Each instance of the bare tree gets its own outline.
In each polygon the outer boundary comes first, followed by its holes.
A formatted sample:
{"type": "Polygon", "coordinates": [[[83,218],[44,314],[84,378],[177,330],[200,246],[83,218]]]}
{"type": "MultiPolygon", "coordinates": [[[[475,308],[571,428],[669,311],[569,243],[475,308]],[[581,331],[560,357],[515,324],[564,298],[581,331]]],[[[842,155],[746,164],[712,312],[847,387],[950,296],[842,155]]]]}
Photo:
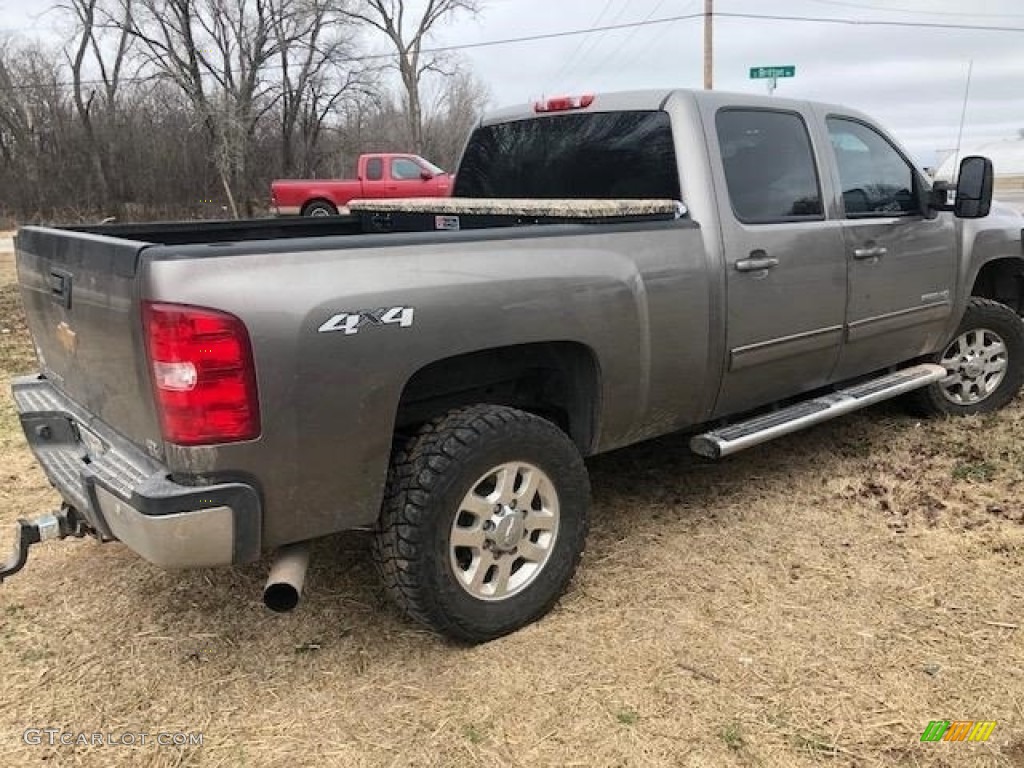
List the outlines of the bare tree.
{"type": "Polygon", "coordinates": [[[61,84],[61,70],[52,52],[37,44],[18,48],[7,41],[0,41],[0,145],[10,183],[0,184],[6,199],[18,198],[25,209],[37,207],[51,175],[47,160],[54,159],[66,161],[73,155],[67,151],[73,139],[73,127],[66,93],[61,84]]]}
{"type": "Polygon", "coordinates": [[[0,154],[6,166],[11,167],[18,161],[27,150],[31,131],[31,118],[22,99],[19,87],[23,89],[27,86],[20,79],[12,64],[17,55],[9,40],[0,40],[0,154]]]}
{"type": "Polygon", "coordinates": [[[76,24],[72,50],[65,49],[72,76],[72,92],[78,117],[86,136],[87,149],[98,189],[100,202],[116,201],[121,195],[112,193],[110,160],[113,150],[111,138],[114,134],[117,104],[117,95],[123,69],[132,39],[127,31],[130,26],[132,8],[130,0],[123,1],[122,22],[116,42],[110,54],[103,49],[101,41],[101,8],[98,0],[67,0],[67,4],[59,7],[74,17],[76,24]],[[100,137],[94,118],[94,105],[98,91],[83,82],[83,71],[90,62],[97,68],[102,87],[100,108],[104,114],[104,126],[100,137]]]}
{"type": "Polygon", "coordinates": [[[489,95],[487,88],[469,71],[460,68],[451,78],[445,80],[424,120],[424,151],[426,156],[449,170],[453,170],[469,133],[488,103],[489,95]]]}
{"type": "Polygon", "coordinates": [[[415,1],[426,16],[381,4],[385,14],[394,10],[396,30],[415,16],[416,24],[407,31],[402,59],[415,77],[413,98],[402,85],[391,89],[381,81],[385,68],[366,66],[357,46],[366,41],[360,32],[380,32],[348,11],[366,11],[368,0],[57,0],[72,28],[68,45],[60,46],[0,35],[0,219],[27,221],[94,221],[115,207],[121,219],[221,216],[224,210],[254,215],[258,196],[272,179],[295,174],[326,176],[348,173],[357,154],[409,144],[415,123],[421,152],[450,168],[487,93],[457,61],[432,56],[423,40],[441,14],[474,9],[476,4],[415,1]]]}
{"type": "Polygon", "coordinates": [[[281,169],[285,175],[298,171],[302,175],[309,175],[314,150],[319,142],[325,120],[344,103],[365,94],[373,79],[369,71],[357,65],[352,44],[348,38],[351,24],[349,19],[340,13],[338,0],[308,0],[277,20],[275,31],[279,49],[281,100],[279,108],[281,132],[281,169]],[[296,149],[300,157],[296,163],[296,149]]]}
{"type": "MultiPolygon", "coordinates": [[[[136,0],[138,8],[126,24],[127,31],[142,43],[149,66],[156,72],[178,85],[188,97],[212,140],[213,154],[233,216],[239,216],[238,196],[244,196],[247,214],[252,210],[250,168],[252,142],[259,120],[275,105],[280,93],[266,78],[268,66],[290,39],[280,36],[284,18],[294,13],[307,0],[136,0]]],[[[300,27],[293,34],[307,34],[309,27],[300,27]]]]}
{"type": "Polygon", "coordinates": [[[439,23],[461,12],[476,14],[480,11],[483,0],[428,0],[420,17],[407,20],[408,0],[362,0],[357,8],[345,11],[346,15],[364,23],[384,34],[395,48],[397,59],[396,65],[403,85],[409,132],[414,151],[423,153],[423,116],[421,88],[425,75],[432,72],[445,76],[454,75],[453,71],[443,55],[433,54],[424,50],[426,40],[439,23]]]}

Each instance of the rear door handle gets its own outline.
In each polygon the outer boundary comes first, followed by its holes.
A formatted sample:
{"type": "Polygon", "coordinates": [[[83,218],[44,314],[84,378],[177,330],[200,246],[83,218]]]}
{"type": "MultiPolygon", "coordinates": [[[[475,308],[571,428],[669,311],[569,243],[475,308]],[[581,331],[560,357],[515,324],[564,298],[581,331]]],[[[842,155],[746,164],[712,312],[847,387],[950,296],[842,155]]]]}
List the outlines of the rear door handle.
{"type": "Polygon", "coordinates": [[[771,257],[758,257],[740,260],[734,263],[735,269],[740,272],[756,272],[771,269],[779,265],[779,259],[771,257]]]}
{"type": "Polygon", "coordinates": [[[854,249],[853,254],[854,258],[858,260],[862,260],[877,259],[883,257],[887,254],[887,248],[880,246],[873,246],[875,247],[858,248],[854,249]]]}

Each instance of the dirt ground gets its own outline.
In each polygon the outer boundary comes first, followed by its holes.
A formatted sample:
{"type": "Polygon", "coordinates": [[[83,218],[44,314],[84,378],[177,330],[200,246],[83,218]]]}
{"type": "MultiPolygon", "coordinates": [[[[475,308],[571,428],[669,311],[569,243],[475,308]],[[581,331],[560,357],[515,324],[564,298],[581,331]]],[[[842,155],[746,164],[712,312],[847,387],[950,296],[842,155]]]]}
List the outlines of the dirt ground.
{"type": "MultiPolygon", "coordinates": [[[[998,416],[955,422],[917,422],[894,406],[877,408],[713,465],[694,459],[678,436],[591,460],[595,505],[590,546],[573,588],[548,618],[510,637],[476,648],[457,647],[404,622],[383,600],[361,536],[335,537],[316,547],[305,600],[291,616],[270,615],[259,601],[266,566],[166,574],[117,544],[99,545],[90,540],[38,546],[26,570],[0,588],[0,764],[12,766],[688,766],[1024,766],[1024,403],[1023,399],[998,416]],[[921,744],[918,738],[929,720],[998,720],[988,744],[921,744]],[[50,746],[25,743],[28,728],[56,728],[71,734],[151,734],[144,746],[50,746]],[[156,733],[202,733],[203,746],[156,746],[156,733]]],[[[33,462],[20,435],[6,383],[10,375],[33,367],[7,254],[0,256],[0,545],[6,549],[13,520],[53,508],[58,500],[33,462]]]]}

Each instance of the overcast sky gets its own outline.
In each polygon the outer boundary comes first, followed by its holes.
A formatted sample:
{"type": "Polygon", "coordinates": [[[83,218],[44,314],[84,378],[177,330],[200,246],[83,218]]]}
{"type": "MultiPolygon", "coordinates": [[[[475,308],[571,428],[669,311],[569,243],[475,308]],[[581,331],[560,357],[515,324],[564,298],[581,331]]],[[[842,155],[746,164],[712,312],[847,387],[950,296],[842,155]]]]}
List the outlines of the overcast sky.
{"type": "MultiPolygon", "coordinates": [[[[715,88],[723,90],[765,92],[765,83],[747,78],[750,66],[796,65],[796,78],[779,80],[777,95],[832,101],[853,106],[875,116],[904,142],[923,165],[935,163],[935,152],[955,147],[970,60],[974,60],[964,140],[965,148],[983,141],[1014,137],[1024,126],[1024,31],[987,31],[846,25],[718,17],[715,22],[715,88]]],[[[702,87],[702,20],[695,18],[639,28],[465,50],[461,54],[490,90],[493,105],[519,103],[542,95],[655,87],[702,87]]],[[[700,13],[704,0],[484,0],[484,10],[478,18],[460,17],[435,34],[437,44],[464,44],[700,13]]],[[[828,18],[1015,27],[1024,30],[1024,2],[1013,0],[795,0],[773,3],[762,0],[715,0],[715,11],[828,18]]],[[[17,29],[27,35],[51,35],[48,15],[37,16],[52,1],[0,0],[0,29],[17,29]]]]}

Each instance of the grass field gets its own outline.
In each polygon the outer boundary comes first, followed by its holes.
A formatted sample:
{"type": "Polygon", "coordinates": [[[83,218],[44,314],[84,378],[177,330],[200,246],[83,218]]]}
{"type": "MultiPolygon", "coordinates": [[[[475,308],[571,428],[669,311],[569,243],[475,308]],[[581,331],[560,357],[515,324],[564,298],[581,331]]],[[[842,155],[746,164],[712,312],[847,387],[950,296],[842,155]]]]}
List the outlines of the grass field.
{"type": "MultiPolygon", "coordinates": [[[[661,440],[590,461],[595,501],[591,543],[573,588],[548,618],[512,636],[477,648],[456,647],[404,621],[384,602],[360,536],[335,537],[316,546],[305,600],[291,616],[270,615],[259,602],[266,566],[166,574],[119,545],[77,541],[37,546],[26,570],[0,588],[0,766],[34,766],[736,766],[1024,766],[1024,399],[997,416],[954,422],[917,422],[892,405],[848,418],[713,465],[694,459],[680,436],[661,440]],[[23,742],[25,729],[50,727],[73,733],[202,732],[202,747],[30,745],[23,742]],[[935,719],[997,720],[998,726],[986,744],[920,744],[923,727],[935,719]]],[[[31,459],[17,426],[5,380],[34,364],[14,288],[10,254],[0,256],[0,543],[6,551],[14,519],[52,509],[58,500],[31,459]]]]}

